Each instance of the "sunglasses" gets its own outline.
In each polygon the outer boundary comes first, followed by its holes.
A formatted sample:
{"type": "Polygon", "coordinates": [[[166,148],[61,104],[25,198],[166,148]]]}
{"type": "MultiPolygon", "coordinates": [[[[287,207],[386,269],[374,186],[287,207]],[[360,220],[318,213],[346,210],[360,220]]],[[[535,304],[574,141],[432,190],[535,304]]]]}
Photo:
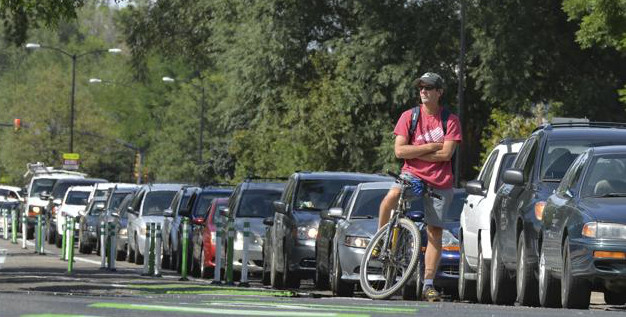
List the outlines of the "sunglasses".
{"type": "Polygon", "coordinates": [[[419,86],[417,87],[418,91],[424,90],[429,91],[430,91],[436,88],[433,86],[419,86]]]}

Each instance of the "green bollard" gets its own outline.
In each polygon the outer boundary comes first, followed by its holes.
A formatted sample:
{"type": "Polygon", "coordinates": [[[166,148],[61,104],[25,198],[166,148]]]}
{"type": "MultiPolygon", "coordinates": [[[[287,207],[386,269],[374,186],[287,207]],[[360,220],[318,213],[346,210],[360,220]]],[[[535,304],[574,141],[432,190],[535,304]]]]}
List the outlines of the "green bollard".
{"type": "Polygon", "coordinates": [[[234,242],[235,236],[234,223],[234,219],[230,218],[228,220],[228,229],[227,252],[226,285],[234,285],[233,267],[234,255],[234,242]]]}
{"type": "Polygon", "coordinates": [[[41,241],[40,237],[42,233],[41,226],[41,214],[38,214],[36,218],[36,226],[35,245],[35,253],[39,253],[40,251],[41,246],[40,245],[41,241]]]}
{"type": "Polygon", "coordinates": [[[11,212],[12,220],[11,228],[12,232],[11,231],[12,237],[12,242],[13,244],[17,244],[17,230],[18,232],[17,226],[17,220],[18,218],[17,213],[17,209],[15,208],[13,208],[11,212]]]}
{"type": "Polygon", "coordinates": [[[187,264],[188,246],[189,224],[189,218],[185,217],[183,219],[182,248],[182,258],[181,277],[178,281],[188,281],[187,274],[187,264]]]}
{"type": "Polygon", "coordinates": [[[74,226],[75,228],[74,221],[74,217],[70,217],[70,222],[68,235],[70,236],[68,248],[69,253],[68,260],[68,274],[72,274],[73,270],[73,265],[74,259],[73,261],[74,251],[74,226]]]}
{"type": "Polygon", "coordinates": [[[62,238],[62,250],[60,259],[64,261],[66,260],[67,245],[66,242],[67,232],[66,234],[67,228],[67,219],[66,217],[66,222],[63,224],[62,225],[61,240],[62,238]]]}

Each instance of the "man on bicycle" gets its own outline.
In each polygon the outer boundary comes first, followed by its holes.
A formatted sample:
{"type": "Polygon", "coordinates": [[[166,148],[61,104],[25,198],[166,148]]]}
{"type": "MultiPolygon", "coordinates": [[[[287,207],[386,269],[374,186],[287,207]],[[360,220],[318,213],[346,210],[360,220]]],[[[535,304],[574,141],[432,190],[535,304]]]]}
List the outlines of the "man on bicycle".
{"type": "MultiPolygon", "coordinates": [[[[402,169],[402,178],[423,182],[433,194],[426,193],[423,198],[427,228],[428,243],[425,255],[425,263],[423,299],[430,301],[437,301],[441,300],[439,292],[432,286],[441,254],[441,246],[443,218],[450,206],[453,198],[453,188],[454,179],[451,159],[457,145],[462,139],[461,123],[455,114],[448,114],[446,129],[443,129],[442,113],[443,109],[442,100],[444,81],[437,73],[427,72],[420,77],[415,83],[421,100],[419,115],[415,131],[410,138],[409,133],[411,123],[412,109],[405,111],[401,116],[394,129],[395,139],[394,151],[397,158],[405,159],[402,169]]],[[[400,196],[400,184],[394,184],[380,205],[379,214],[379,229],[389,221],[392,208],[396,205],[400,196]]]]}

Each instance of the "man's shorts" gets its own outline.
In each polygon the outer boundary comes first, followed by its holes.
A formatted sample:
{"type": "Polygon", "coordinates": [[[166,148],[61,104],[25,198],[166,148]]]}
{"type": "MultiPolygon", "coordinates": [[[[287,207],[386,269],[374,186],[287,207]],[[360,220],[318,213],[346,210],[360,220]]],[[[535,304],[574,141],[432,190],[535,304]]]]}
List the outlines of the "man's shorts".
{"type": "MultiPolygon", "coordinates": [[[[454,195],[454,191],[452,188],[446,189],[437,189],[429,186],[429,190],[441,197],[441,199],[433,197],[426,192],[422,197],[424,208],[425,219],[426,224],[436,227],[443,227],[445,216],[447,215],[452,203],[454,195]]],[[[417,178],[411,174],[403,172],[400,177],[408,180],[417,178]]],[[[407,198],[416,197],[412,190],[405,191],[407,198]]],[[[392,188],[402,188],[400,184],[396,182],[392,186],[392,188]]]]}

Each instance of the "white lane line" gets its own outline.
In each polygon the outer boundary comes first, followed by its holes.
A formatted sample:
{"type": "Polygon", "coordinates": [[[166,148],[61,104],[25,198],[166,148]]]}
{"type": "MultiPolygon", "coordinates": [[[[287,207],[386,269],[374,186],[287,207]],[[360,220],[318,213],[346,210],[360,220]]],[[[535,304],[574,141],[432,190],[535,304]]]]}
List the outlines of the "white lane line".
{"type": "MultiPolygon", "coordinates": [[[[97,261],[79,257],[77,257],[75,255],[74,260],[81,262],[83,262],[99,265],[101,264],[101,261],[97,261]]],[[[53,252],[48,249],[44,249],[47,255],[48,254],[56,256],[58,256],[61,254],[59,253],[53,252]]],[[[28,246],[32,246],[33,247],[35,246],[34,242],[31,242],[27,240],[26,242],[28,246]]]]}

